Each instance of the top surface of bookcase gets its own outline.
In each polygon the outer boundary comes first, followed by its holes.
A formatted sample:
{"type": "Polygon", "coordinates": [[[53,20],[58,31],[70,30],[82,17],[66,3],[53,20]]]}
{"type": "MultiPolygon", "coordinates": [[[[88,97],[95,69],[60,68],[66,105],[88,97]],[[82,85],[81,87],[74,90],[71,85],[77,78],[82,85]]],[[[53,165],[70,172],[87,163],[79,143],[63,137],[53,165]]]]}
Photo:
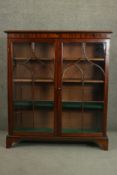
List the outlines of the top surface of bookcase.
{"type": "Polygon", "coordinates": [[[65,32],[70,33],[112,33],[112,31],[110,30],[6,30],[5,33],[36,33],[34,32],[39,33],[46,33],[44,32],[52,33],[50,32],[55,33],[65,33],[63,32],[67,33],[65,32]]]}

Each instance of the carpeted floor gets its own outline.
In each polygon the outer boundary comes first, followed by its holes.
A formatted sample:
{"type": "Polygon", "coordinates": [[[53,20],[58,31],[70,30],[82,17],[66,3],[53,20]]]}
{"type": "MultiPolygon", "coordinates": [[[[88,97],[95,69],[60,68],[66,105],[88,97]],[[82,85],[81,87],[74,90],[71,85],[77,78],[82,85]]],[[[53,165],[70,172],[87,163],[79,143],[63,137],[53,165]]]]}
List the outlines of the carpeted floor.
{"type": "Polygon", "coordinates": [[[109,135],[110,144],[109,147],[109,151],[104,151],[93,145],[85,144],[61,144],[33,143],[21,143],[17,145],[17,146],[10,149],[6,149],[5,146],[5,138],[6,134],[4,131],[0,131],[0,175],[117,175],[117,133],[115,132],[111,132],[107,135],[109,135]]]}

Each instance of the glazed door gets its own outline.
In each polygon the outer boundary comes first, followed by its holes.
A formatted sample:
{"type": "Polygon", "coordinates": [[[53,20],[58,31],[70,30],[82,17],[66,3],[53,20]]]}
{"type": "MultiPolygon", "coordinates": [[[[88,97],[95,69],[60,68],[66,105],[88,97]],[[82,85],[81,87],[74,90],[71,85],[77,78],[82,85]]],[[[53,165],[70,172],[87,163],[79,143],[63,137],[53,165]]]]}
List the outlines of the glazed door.
{"type": "Polygon", "coordinates": [[[104,92],[105,70],[105,62],[106,44],[103,42],[83,42],[73,41],[75,40],[67,41],[66,40],[62,42],[62,74],[61,79],[62,79],[61,83],[62,87],[61,96],[61,104],[62,108],[61,115],[61,131],[62,135],[71,135],[88,134],[92,133],[97,134],[103,131],[104,111],[104,92]]]}
{"type": "Polygon", "coordinates": [[[28,40],[24,41],[20,40],[18,41],[14,41],[12,45],[13,55],[12,53],[13,67],[13,122],[13,132],[26,134],[30,133],[34,134],[53,135],[55,126],[54,127],[55,119],[55,108],[56,104],[55,99],[55,73],[56,75],[55,68],[55,48],[56,48],[54,40],[42,40],[32,41],[28,40]]]}

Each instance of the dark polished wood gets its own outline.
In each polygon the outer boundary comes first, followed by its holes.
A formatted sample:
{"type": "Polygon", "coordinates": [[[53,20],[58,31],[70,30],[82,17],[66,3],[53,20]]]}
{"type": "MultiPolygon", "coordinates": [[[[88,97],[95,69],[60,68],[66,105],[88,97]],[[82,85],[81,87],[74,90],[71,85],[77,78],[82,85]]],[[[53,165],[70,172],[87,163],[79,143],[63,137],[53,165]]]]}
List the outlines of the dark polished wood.
{"type": "MultiPolygon", "coordinates": [[[[66,30],[62,31],[48,31],[34,30],[30,31],[24,30],[9,30],[4,32],[8,33],[7,34],[7,41],[8,45],[7,49],[8,55],[8,135],[6,138],[6,148],[10,148],[13,144],[23,140],[49,141],[84,141],[93,142],[97,144],[100,148],[104,150],[108,150],[108,139],[106,131],[107,131],[107,117],[108,95],[108,76],[109,58],[110,40],[112,31],[70,31],[66,30]],[[95,129],[94,124],[95,126],[98,119],[98,127],[101,128],[98,132],[93,131],[89,133],[87,131],[78,133],[70,133],[70,131],[67,133],[62,132],[63,122],[65,125],[72,126],[69,124],[73,122],[74,125],[72,129],[76,129],[75,127],[76,125],[71,116],[73,111],[67,110],[63,112],[62,100],[63,96],[63,90],[65,94],[63,98],[69,98],[73,101],[72,97],[76,98],[74,94],[70,94],[70,84],[72,84],[71,86],[74,86],[74,91],[80,100],[80,94],[77,94],[76,86],[78,85],[80,90],[80,85],[81,81],[78,79],[70,79],[69,77],[76,73],[72,69],[71,71],[66,79],[62,80],[62,75],[64,66],[68,65],[69,60],[69,56],[72,52],[71,49],[68,55],[68,51],[69,43],[76,43],[70,47],[73,48],[74,45],[74,52],[76,52],[76,44],[81,43],[87,43],[92,44],[88,49],[88,53],[93,55],[90,59],[94,64],[99,62],[99,66],[104,70],[105,75],[104,79],[86,79],[83,83],[88,85],[87,89],[85,93],[88,92],[86,102],[92,102],[97,103],[101,102],[104,103],[104,111],[98,114],[98,110],[92,112],[91,108],[87,113],[82,110],[82,112],[79,110],[77,115],[75,112],[74,116],[78,119],[76,119],[78,126],[82,126],[83,119],[79,120],[77,116],[84,112],[85,116],[85,120],[86,129],[91,128],[95,129]],[[46,90],[49,85],[50,89],[47,98],[51,100],[52,94],[51,86],[53,82],[54,88],[54,101],[54,106],[53,110],[54,116],[54,120],[48,117],[52,115],[47,112],[48,120],[48,126],[54,125],[53,132],[48,133],[41,133],[37,131],[36,132],[16,131],[14,129],[17,121],[15,121],[14,112],[15,110],[13,105],[14,101],[13,96],[14,91],[13,82],[21,84],[32,84],[37,86],[39,83],[40,88],[44,87],[46,90]],[[40,43],[44,43],[53,44],[54,48],[54,79],[36,78],[31,81],[31,77],[24,78],[20,77],[14,77],[13,66],[13,59],[21,64],[24,61],[26,61],[27,57],[23,57],[27,54],[26,51],[30,54],[29,47],[30,44],[35,42],[40,43]],[[105,53],[104,57],[96,57],[93,54],[95,48],[92,49],[94,43],[101,43],[105,44],[105,53]],[[29,44],[29,45],[24,46],[24,50],[20,53],[20,49],[22,48],[21,43],[29,44]],[[101,94],[96,96],[95,91],[95,87],[97,92],[100,88],[103,90],[99,91],[101,94]],[[102,99],[96,99],[102,95],[102,99]],[[96,119],[92,119],[92,116],[97,117],[96,119]],[[17,58],[17,52],[19,52],[19,56],[17,58]],[[64,43],[66,50],[64,51],[64,43]],[[67,56],[68,57],[64,56],[64,52],[67,56]],[[66,89],[63,89],[64,84],[66,89]],[[99,118],[101,113],[101,120],[99,118]],[[47,87],[45,87],[47,83],[47,87]]],[[[53,57],[52,59],[40,57],[40,63],[44,58],[46,63],[51,69],[53,57]]],[[[87,69],[88,73],[87,75],[93,77],[93,74],[95,74],[92,69],[87,69]]],[[[24,120],[24,124],[27,128],[31,124],[32,118],[26,123],[24,120]]],[[[76,59],[81,57],[76,55],[74,53],[75,56],[70,62],[78,61],[76,59]]],[[[31,64],[36,65],[36,60],[35,58],[29,62],[31,62],[31,64]]],[[[47,49],[46,47],[46,51],[51,55],[52,50],[51,48],[47,49]]],[[[30,89],[29,89],[27,97],[30,96],[30,89]]],[[[43,123],[43,119],[39,118],[38,120],[43,123]]],[[[22,70],[19,70],[20,75],[22,76],[22,70]]],[[[34,117],[35,113],[33,108],[33,115],[34,117]]],[[[44,98],[46,94],[47,93],[43,94],[43,98],[44,98]]],[[[18,119],[18,125],[21,121],[18,119]]],[[[42,76],[45,76],[44,72],[42,76]]],[[[81,47],[78,45],[79,49],[81,47]]],[[[21,91],[19,89],[18,93],[21,91]]],[[[35,73],[38,74],[38,72],[35,73]]]]}
{"type": "Polygon", "coordinates": [[[63,32],[68,33],[112,33],[112,31],[108,30],[6,30],[5,33],[57,33],[55,32],[60,33],[65,33],[63,32]]]}
{"type": "Polygon", "coordinates": [[[14,144],[14,146],[18,143],[22,141],[30,141],[43,142],[47,141],[45,142],[68,142],[66,143],[70,142],[69,143],[71,142],[72,143],[89,142],[89,143],[92,142],[99,146],[101,149],[107,151],[108,149],[108,141],[107,137],[102,137],[98,136],[96,137],[92,136],[88,137],[89,136],[81,137],[55,137],[57,136],[53,137],[49,137],[48,135],[48,137],[32,136],[28,135],[26,136],[22,136],[18,135],[20,136],[7,136],[6,139],[6,148],[11,148],[14,144]]]}
{"type": "Polygon", "coordinates": [[[46,31],[39,30],[41,31],[36,30],[30,31],[25,30],[19,31],[20,30],[14,31],[15,30],[11,30],[7,31],[4,31],[9,34],[8,38],[15,38],[19,39],[26,38],[32,38],[36,39],[37,37],[42,38],[60,38],[64,39],[66,38],[70,39],[70,38],[74,39],[72,38],[79,39],[104,39],[111,38],[111,33],[113,32],[109,31],[70,31],[66,30],[62,31],[52,31],[46,30],[48,31],[44,30],[46,31]]]}

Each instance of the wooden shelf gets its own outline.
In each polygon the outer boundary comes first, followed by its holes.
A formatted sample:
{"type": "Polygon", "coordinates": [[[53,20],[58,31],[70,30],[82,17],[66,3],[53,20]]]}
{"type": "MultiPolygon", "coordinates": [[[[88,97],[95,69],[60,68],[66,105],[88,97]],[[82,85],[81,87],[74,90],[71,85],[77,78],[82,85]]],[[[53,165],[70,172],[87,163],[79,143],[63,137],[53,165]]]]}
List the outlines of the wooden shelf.
{"type": "Polygon", "coordinates": [[[15,56],[14,61],[29,61],[27,60],[32,61],[54,61],[54,58],[32,58],[20,57],[16,57],[15,56]]]}
{"type": "Polygon", "coordinates": [[[62,128],[62,133],[67,133],[65,134],[70,133],[74,133],[72,134],[76,133],[74,134],[81,133],[93,133],[100,132],[100,129],[78,129],[66,128],[62,128]]]}
{"type": "MultiPolygon", "coordinates": [[[[54,61],[55,58],[33,58],[19,57],[15,57],[14,60],[17,61],[28,61],[26,60],[33,61],[40,61],[38,60],[43,61],[54,61]]],[[[66,58],[62,58],[64,62],[65,61],[78,61],[79,59],[79,58],[73,58],[75,59],[70,58],[72,59],[68,58],[70,59],[66,58]]],[[[90,61],[104,61],[104,58],[89,58],[90,61]]],[[[81,60],[79,61],[84,61],[87,59],[80,59],[81,60]]]]}
{"type": "MultiPolygon", "coordinates": [[[[73,59],[63,58],[63,61],[80,61],[78,60],[82,61],[86,61],[84,60],[88,61],[85,59],[80,59],[78,58],[74,59],[76,58],[73,59]]],[[[104,58],[89,58],[90,61],[98,61],[96,62],[100,61],[104,61],[104,58]]]]}
{"type": "MultiPolygon", "coordinates": [[[[61,82],[66,83],[83,83],[81,80],[73,79],[65,79],[61,82]]],[[[102,80],[84,80],[84,83],[89,83],[89,84],[92,83],[90,84],[97,83],[104,83],[104,81],[102,80]]]]}
{"type": "MultiPolygon", "coordinates": [[[[51,133],[55,130],[52,128],[15,128],[14,131],[19,132],[25,132],[23,131],[28,132],[42,132],[43,134],[43,132],[47,133],[51,133]]],[[[93,133],[100,132],[100,129],[78,129],[66,128],[62,128],[62,133],[76,133],[74,134],[79,133],[93,133]]]]}
{"type": "Polygon", "coordinates": [[[13,82],[16,83],[29,83],[33,82],[38,83],[53,83],[55,81],[51,79],[33,79],[35,80],[29,79],[14,79],[13,82]]]}
{"type": "MultiPolygon", "coordinates": [[[[91,101],[83,101],[83,103],[98,103],[101,104],[99,103],[104,103],[104,101],[93,100],[91,101]]],[[[64,103],[65,102],[66,103],[70,103],[68,102],[73,103],[82,103],[82,101],[61,101],[64,103]]]]}
{"type": "MultiPolygon", "coordinates": [[[[14,79],[13,82],[16,83],[32,83],[30,82],[41,83],[41,82],[44,83],[50,83],[55,81],[51,79],[35,79],[34,81],[31,79],[14,79]]],[[[61,82],[66,83],[82,83],[82,81],[81,80],[73,79],[65,79],[61,82]]],[[[85,80],[84,83],[90,83],[88,84],[92,83],[90,84],[95,83],[104,83],[104,81],[102,80],[85,80]]]]}

